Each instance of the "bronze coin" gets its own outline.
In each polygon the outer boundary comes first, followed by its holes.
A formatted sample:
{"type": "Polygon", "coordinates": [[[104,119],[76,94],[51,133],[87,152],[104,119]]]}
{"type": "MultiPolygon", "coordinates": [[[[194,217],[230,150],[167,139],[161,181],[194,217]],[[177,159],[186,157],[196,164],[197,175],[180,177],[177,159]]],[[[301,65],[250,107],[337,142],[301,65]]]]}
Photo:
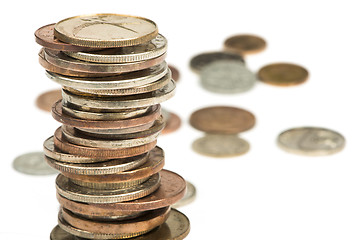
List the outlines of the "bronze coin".
{"type": "Polygon", "coordinates": [[[266,44],[265,40],[259,37],[254,35],[250,35],[242,34],[243,35],[239,35],[233,36],[225,40],[224,45],[225,50],[228,51],[239,53],[239,54],[244,55],[256,53],[264,50],[266,46],[266,44]]]}
{"type": "Polygon", "coordinates": [[[50,112],[51,112],[52,106],[58,101],[62,99],[61,89],[58,89],[49,91],[43,93],[37,97],[36,102],[37,107],[45,111],[50,112]]]}
{"type": "Polygon", "coordinates": [[[255,116],[251,113],[243,109],[237,108],[235,107],[218,106],[200,109],[191,114],[190,120],[190,124],[195,128],[201,131],[208,133],[231,134],[236,134],[251,129],[255,124],[255,116]]]}
{"type": "Polygon", "coordinates": [[[169,113],[169,116],[166,122],[165,128],[162,130],[161,134],[167,134],[175,131],[179,129],[181,125],[181,120],[179,116],[173,113],[169,113]]]}
{"type": "Polygon", "coordinates": [[[144,115],[138,117],[120,120],[101,121],[99,120],[86,120],[69,116],[62,111],[62,105],[61,101],[57,101],[59,102],[55,103],[52,109],[52,114],[53,118],[63,124],[68,125],[73,127],[89,129],[115,129],[128,128],[145,125],[149,123],[153,122],[158,119],[161,113],[159,104],[151,106],[148,113],[144,115]]]}
{"type": "Polygon", "coordinates": [[[304,68],[298,65],[287,63],[275,63],[263,67],[259,70],[258,75],[259,79],[264,82],[270,84],[278,86],[289,86],[301,84],[307,80],[309,75],[308,71],[304,68]]]}
{"type": "Polygon", "coordinates": [[[97,49],[86,47],[78,46],[59,41],[54,35],[54,28],[55,24],[50,24],[40,28],[35,31],[35,41],[40,45],[46,48],[62,51],[75,51],[73,52],[90,51],[97,50],[97,49]]]}
{"type": "Polygon", "coordinates": [[[169,69],[170,68],[172,76],[172,79],[176,82],[178,82],[179,78],[180,78],[180,74],[177,68],[171,65],[168,65],[169,69]]]}

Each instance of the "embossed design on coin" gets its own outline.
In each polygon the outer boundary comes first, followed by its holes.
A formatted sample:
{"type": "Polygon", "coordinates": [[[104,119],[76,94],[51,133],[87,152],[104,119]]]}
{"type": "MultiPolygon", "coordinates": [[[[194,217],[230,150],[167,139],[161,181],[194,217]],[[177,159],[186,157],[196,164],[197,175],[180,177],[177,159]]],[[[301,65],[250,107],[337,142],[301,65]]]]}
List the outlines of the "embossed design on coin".
{"type": "Polygon", "coordinates": [[[206,52],[208,53],[203,53],[195,56],[191,59],[190,64],[191,69],[196,72],[198,73],[207,65],[213,62],[221,60],[233,60],[238,61],[244,64],[244,60],[240,55],[232,53],[224,52],[206,52]]]}
{"type": "Polygon", "coordinates": [[[50,112],[51,112],[52,106],[58,101],[62,99],[61,93],[61,89],[55,89],[57,90],[48,91],[44,93],[43,93],[37,97],[36,102],[37,107],[45,111],[50,112]]]}
{"type": "Polygon", "coordinates": [[[277,141],[279,147],[288,152],[296,154],[312,156],[318,156],[329,155],[340,151],[344,148],[345,144],[345,138],[339,133],[329,129],[314,127],[301,127],[287,130],[283,132],[278,136],[277,141]]]}
{"type": "Polygon", "coordinates": [[[203,155],[222,158],[223,157],[233,157],[245,154],[249,149],[249,143],[243,139],[240,138],[236,135],[211,134],[210,134],[206,134],[205,136],[194,141],[192,145],[193,150],[198,153],[203,155]]]}
{"type": "Polygon", "coordinates": [[[188,181],[186,181],[186,192],[184,197],[173,205],[171,206],[174,208],[178,208],[184,206],[185,206],[191,203],[195,200],[196,196],[196,189],[194,185],[188,181]]]}
{"type": "Polygon", "coordinates": [[[30,152],[32,153],[28,153],[18,156],[13,162],[13,168],[19,172],[31,175],[49,175],[58,173],[57,171],[53,169],[49,166],[47,164],[45,161],[44,154],[43,152],[30,152]]]}
{"type": "Polygon", "coordinates": [[[238,61],[230,60],[220,60],[211,63],[205,66],[202,70],[200,74],[201,80],[201,84],[206,90],[217,93],[229,94],[230,93],[240,93],[245,92],[251,89],[255,84],[257,80],[256,75],[249,70],[245,65],[238,61]]]}
{"type": "Polygon", "coordinates": [[[309,75],[308,71],[304,68],[298,65],[286,63],[276,63],[268,65],[261,68],[258,73],[258,76],[260,80],[266,83],[278,86],[288,86],[301,84],[307,80],[309,75]]]}
{"type": "Polygon", "coordinates": [[[229,38],[225,40],[224,45],[225,50],[234,52],[245,55],[250,54],[256,53],[264,50],[266,46],[266,44],[265,40],[257,36],[253,35],[242,34],[240,35],[236,35],[229,38]]]}
{"type": "Polygon", "coordinates": [[[255,124],[255,116],[251,113],[243,109],[233,107],[221,106],[210,107],[201,109],[196,111],[191,115],[190,119],[190,123],[193,127],[197,129],[208,133],[229,134],[236,134],[251,129],[255,124]]]}

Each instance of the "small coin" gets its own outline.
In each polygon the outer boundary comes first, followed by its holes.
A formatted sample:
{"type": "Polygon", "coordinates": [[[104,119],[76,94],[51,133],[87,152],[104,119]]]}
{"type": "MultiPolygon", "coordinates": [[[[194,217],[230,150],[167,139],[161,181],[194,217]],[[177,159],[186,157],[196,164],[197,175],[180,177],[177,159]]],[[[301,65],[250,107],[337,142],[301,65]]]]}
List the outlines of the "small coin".
{"type": "Polygon", "coordinates": [[[45,111],[50,112],[51,112],[52,106],[58,101],[62,99],[61,93],[61,89],[55,89],[57,90],[48,91],[44,93],[43,93],[37,97],[36,102],[37,107],[45,111]]]}
{"type": "Polygon", "coordinates": [[[238,61],[244,63],[244,59],[239,55],[234,53],[224,52],[206,52],[208,53],[204,53],[197,55],[191,59],[190,64],[191,69],[196,72],[199,73],[204,67],[213,62],[221,60],[233,60],[238,61]]]}
{"type": "Polygon", "coordinates": [[[193,150],[198,153],[203,155],[222,158],[225,157],[233,157],[245,154],[249,149],[249,143],[243,139],[240,138],[236,135],[209,134],[206,134],[205,136],[194,141],[192,145],[193,150]]]}
{"type": "Polygon", "coordinates": [[[178,82],[180,77],[180,73],[178,69],[175,67],[171,65],[167,66],[170,68],[172,76],[172,79],[176,82],[178,82]]]}
{"type": "Polygon", "coordinates": [[[259,80],[260,80],[266,83],[278,86],[289,86],[301,84],[307,80],[309,75],[308,71],[304,68],[298,65],[286,63],[276,63],[268,65],[261,68],[258,73],[259,80]]]}
{"type": "Polygon", "coordinates": [[[166,122],[165,127],[162,131],[161,134],[166,134],[171,133],[179,129],[181,125],[181,120],[179,116],[173,113],[168,112],[168,116],[166,122]]]}
{"type": "Polygon", "coordinates": [[[184,197],[173,205],[172,206],[173,208],[177,208],[188,205],[189,204],[195,200],[196,196],[196,189],[194,185],[188,181],[186,181],[186,192],[184,197]]]}
{"type": "Polygon", "coordinates": [[[18,156],[13,162],[13,168],[19,172],[31,175],[46,175],[57,174],[58,172],[50,167],[45,161],[45,157],[43,152],[30,152],[32,153],[28,153],[18,156]]]}
{"type": "Polygon", "coordinates": [[[207,133],[230,134],[236,134],[251,129],[255,124],[255,116],[250,112],[243,109],[233,107],[221,106],[216,106],[212,107],[209,107],[198,110],[193,113],[190,118],[190,124],[195,128],[199,130],[207,133]]]}
{"type": "Polygon", "coordinates": [[[245,92],[253,88],[257,80],[256,75],[248,69],[245,65],[238,61],[232,60],[220,60],[211,63],[205,66],[202,70],[200,74],[201,81],[201,85],[207,90],[212,92],[226,94],[236,93],[240,93],[245,92]]]}
{"type": "Polygon", "coordinates": [[[316,156],[321,156],[333,154],[340,151],[344,148],[345,144],[345,138],[339,133],[329,129],[314,127],[300,127],[287,130],[283,132],[278,136],[277,141],[279,147],[288,152],[301,155],[316,156]]]}
{"type": "Polygon", "coordinates": [[[250,54],[257,53],[264,50],[266,46],[266,44],[265,40],[257,36],[253,35],[250,35],[243,34],[239,35],[233,36],[225,40],[224,45],[225,50],[235,52],[244,55],[250,54]]]}

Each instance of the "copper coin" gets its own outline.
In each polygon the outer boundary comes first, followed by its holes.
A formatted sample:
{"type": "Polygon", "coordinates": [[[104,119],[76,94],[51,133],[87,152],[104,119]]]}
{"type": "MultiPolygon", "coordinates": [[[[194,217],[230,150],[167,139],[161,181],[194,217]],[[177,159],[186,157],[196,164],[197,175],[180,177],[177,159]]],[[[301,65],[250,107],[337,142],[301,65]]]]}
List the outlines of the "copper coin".
{"type": "Polygon", "coordinates": [[[309,75],[308,71],[304,68],[298,65],[287,63],[275,63],[263,67],[259,70],[258,75],[259,79],[264,82],[270,84],[278,86],[289,86],[301,84],[307,80],[309,75]]]}
{"type": "Polygon", "coordinates": [[[264,50],[266,46],[266,44],[265,40],[259,37],[254,35],[250,35],[242,34],[243,35],[239,35],[233,36],[225,40],[224,45],[225,50],[235,52],[244,55],[256,53],[264,50]]]}
{"type": "Polygon", "coordinates": [[[62,104],[60,100],[52,107],[52,114],[53,118],[63,124],[68,125],[73,127],[89,129],[115,129],[128,128],[145,125],[154,121],[159,118],[160,114],[160,105],[158,104],[150,107],[150,111],[146,114],[142,116],[127,119],[119,120],[108,121],[88,120],[81,119],[72,117],[66,114],[62,110],[62,104]]]}
{"type": "Polygon", "coordinates": [[[35,31],[35,39],[38,44],[46,48],[62,51],[72,51],[76,52],[87,51],[97,50],[97,49],[86,47],[78,46],[59,41],[54,35],[54,28],[55,24],[50,24],[40,28],[35,31]]]}
{"type": "Polygon", "coordinates": [[[169,116],[166,122],[165,128],[162,130],[161,134],[167,134],[175,131],[179,129],[181,125],[181,120],[179,116],[173,113],[169,113],[169,116]]]}
{"type": "Polygon", "coordinates": [[[37,107],[45,111],[50,112],[51,112],[52,106],[58,101],[62,99],[61,89],[55,89],[57,90],[48,91],[44,93],[43,93],[37,97],[36,102],[37,107]]]}
{"type": "Polygon", "coordinates": [[[172,79],[176,82],[178,82],[179,78],[180,78],[180,74],[177,68],[171,65],[168,65],[169,69],[170,68],[172,76],[172,79]]]}
{"type": "Polygon", "coordinates": [[[201,131],[208,133],[233,134],[236,134],[251,129],[255,124],[255,116],[251,113],[243,109],[233,107],[221,106],[211,107],[205,108],[198,110],[191,115],[190,120],[190,124],[195,128],[201,131]]]}

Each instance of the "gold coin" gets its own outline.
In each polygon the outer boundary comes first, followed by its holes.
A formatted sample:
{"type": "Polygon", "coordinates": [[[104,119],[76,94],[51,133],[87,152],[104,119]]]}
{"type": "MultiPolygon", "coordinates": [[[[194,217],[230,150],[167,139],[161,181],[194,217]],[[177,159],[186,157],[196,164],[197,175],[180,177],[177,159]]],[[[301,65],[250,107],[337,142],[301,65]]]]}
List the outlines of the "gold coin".
{"type": "Polygon", "coordinates": [[[74,45],[98,48],[120,47],[137,45],[149,41],[157,36],[158,32],[157,25],[152,21],[148,19],[134,16],[115,14],[91,14],[89,15],[84,15],[72,17],[60,21],[55,25],[54,32],[55,37],[64,42],[73,44],[74,45]]]}
{"type": "Polygon", "coordinates": [[[265,49],[266,45],[266,44],[265,40],[257,36],[252,35],[248,35],[242,34],[243,35],[239,35],[233,36],[225,40],[224,45],[225,50],[238,53],[242,55],[244,55],[256,53],[261,51],[265,49]]]}
{"type": "Polygon", "coordinates": [[[287,63],[276,63],[268,65],[261,68],[258,73],[258,76],[260,80],[269,84],[280,86],[289,86],[301,84],[307,80],[309,75],[308,71],[304,68],[298,65],[287,63]]]}

